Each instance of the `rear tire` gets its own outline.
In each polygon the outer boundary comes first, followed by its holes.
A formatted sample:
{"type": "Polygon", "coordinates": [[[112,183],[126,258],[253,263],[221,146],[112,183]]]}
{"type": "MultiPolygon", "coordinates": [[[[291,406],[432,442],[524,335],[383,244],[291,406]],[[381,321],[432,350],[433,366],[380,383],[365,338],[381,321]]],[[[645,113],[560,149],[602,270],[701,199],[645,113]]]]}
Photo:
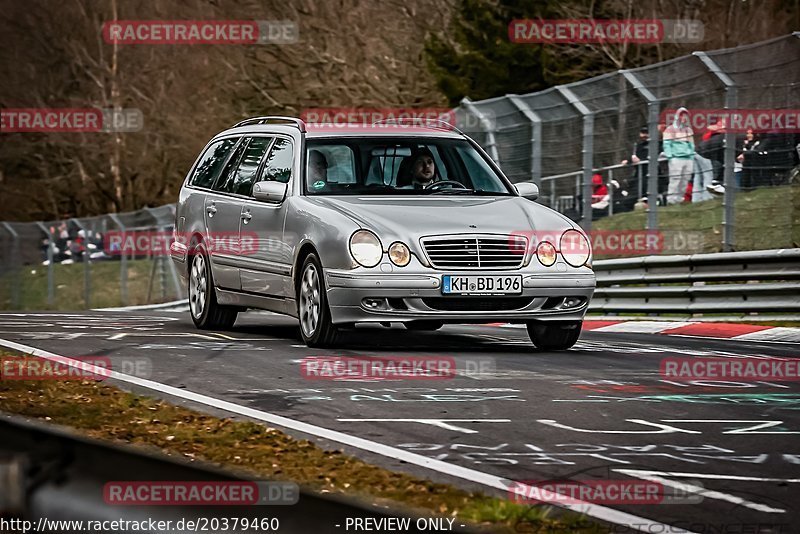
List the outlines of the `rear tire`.
{"type": "Polygon", "coordinates": [[[238,314],[237,309],[219,305],[216,298],[214,287],[212,269],[204,246],[198,242],[190,251],[189,292],[190,314],[195,325],[200,329],[219,330],[230,329],[235,322],[238,314]]]}
{"type": "Polygon", "coordinates": [[[406,329],[413,331],[434,331],[440,329],[445,324],[441,321],[431,320],[418,320],[414,321],[408,322],[403,323],[406,329]]]}
{"type": "Polygon", "coordinates": [[[302,264],[300,278],[297,285],[297,297],[298,315],[302,337],[307,346],[315,348],[322,348],[335,346],[341,336],[337,327],[333,325],[327,298],[324,278],[321,263],[314,252],[308,254],[302,264]]]}
{"type": "Polygon", "coordinates": [[[566,350],[573,346],[577,341],[580,335],[582,326],[582,321],[529,321],[526,323],[529,336],[533,344],[538,348],[542,350],[566,350]]]}

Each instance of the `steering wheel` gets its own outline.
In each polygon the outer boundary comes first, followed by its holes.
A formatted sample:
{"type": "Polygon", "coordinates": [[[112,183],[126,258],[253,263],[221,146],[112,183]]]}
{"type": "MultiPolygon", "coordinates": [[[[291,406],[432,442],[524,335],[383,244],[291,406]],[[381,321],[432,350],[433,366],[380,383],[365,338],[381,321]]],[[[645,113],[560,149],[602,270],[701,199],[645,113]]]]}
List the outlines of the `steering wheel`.
{"type": "Polygon", "coordinates": [[[440,190],[444,186],[450,186],[450,188],[465,189],[470,189],[460,182],[453,180],[444,180],[442,181],[434,182],[424,188],[425,190],[436,191],[440,190]]]}

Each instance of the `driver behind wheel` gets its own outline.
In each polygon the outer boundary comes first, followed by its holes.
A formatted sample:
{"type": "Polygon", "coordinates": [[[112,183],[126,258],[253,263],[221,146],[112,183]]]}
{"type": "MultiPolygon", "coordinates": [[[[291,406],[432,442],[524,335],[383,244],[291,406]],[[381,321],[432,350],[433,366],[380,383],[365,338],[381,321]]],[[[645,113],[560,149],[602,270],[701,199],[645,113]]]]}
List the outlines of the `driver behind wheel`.
{"type": "Polygon", "coordinates": [[[436,176],[436,168],[432,152],[428,148],[422,147],[414,150],[411,155],[404,160],[399,175],[397,182],[398,187],[406,187],[410,186],[416,189],[423,189],[429,186],[434,180],[436,176]]]}

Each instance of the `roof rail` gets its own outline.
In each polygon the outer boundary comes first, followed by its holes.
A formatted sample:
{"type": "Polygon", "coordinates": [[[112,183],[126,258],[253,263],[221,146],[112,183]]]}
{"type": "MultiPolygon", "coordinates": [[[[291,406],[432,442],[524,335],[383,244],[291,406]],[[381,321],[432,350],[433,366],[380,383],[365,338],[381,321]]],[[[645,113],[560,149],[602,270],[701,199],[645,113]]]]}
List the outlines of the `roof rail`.
{"type": "Polygon", "coordinates": [[[373,125],[384,124],[395,124],[402,125],[406,123],[413,126],[419,126],[445,129],[456,132],[461,135],[466,135],[455,126],[443,120],[420,117],[398,117],[379,120],[372,123],[373,125]]]}
{"type": "Polygon", "coordinates": [[[306,126],[304,121],[298,118],[282,116],[262,116],[260,117],[253,117],[239,122],[234,125],[233,128],[251,125],[262,124],[287,124],[296,126],[302,133],[306,133],[306,126]]]}

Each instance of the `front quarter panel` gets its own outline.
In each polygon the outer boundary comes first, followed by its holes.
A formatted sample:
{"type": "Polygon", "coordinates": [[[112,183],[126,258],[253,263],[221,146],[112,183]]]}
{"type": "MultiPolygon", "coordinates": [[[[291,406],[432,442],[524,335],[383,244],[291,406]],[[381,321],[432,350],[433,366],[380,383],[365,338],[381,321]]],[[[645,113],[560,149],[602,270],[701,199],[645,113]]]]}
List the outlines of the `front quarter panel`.
{"type": "Polygon", "coordinates": [[[352,269],[356,266],[349,252],[349,237],[361,227],[350,218],[338,211],[318,203],[304,196],[292,197],[290,206],[288,211],[284,235],[286,242],[293,251],[293,270],[299,268],[299,253],[307,243],[315,248],[324,269],[352,269]]]}

